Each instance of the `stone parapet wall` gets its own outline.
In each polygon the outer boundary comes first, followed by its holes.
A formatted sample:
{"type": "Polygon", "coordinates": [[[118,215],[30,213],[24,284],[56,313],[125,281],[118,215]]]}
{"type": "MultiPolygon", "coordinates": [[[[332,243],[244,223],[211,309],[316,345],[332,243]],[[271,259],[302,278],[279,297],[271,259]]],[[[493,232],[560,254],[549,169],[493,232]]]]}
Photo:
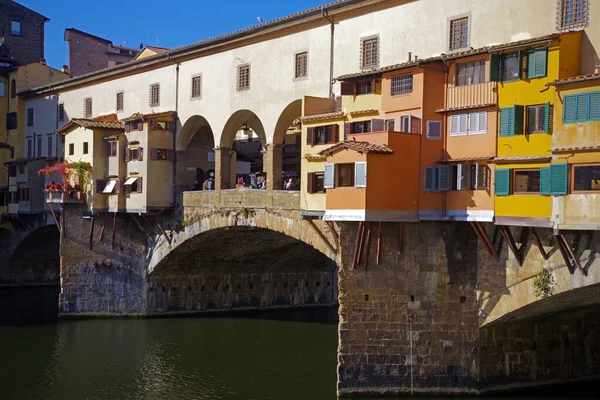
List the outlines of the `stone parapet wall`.
{"type": "Polygon", "coordinates": [[[226,189],[228,190],[183,192],[183,203],[184,207],[212,207],[235,208],[261,208],[270,207],[283,209],[300,210],[300,192],[294,191],[283,191],[279,190],[271,191],[252,189],[226,189]]]}

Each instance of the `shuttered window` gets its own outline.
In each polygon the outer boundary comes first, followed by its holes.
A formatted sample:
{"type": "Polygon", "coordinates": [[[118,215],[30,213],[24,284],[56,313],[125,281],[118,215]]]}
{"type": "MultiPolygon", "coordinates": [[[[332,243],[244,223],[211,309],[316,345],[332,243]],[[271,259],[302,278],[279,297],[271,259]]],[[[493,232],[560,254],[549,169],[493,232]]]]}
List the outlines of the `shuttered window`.
{"type": "Polygon", "coordinates": [[[250,65],[248,64],[244,64],[246,65],[242,65],[238,66],[237,71],[237,89],[238,91],[251,89],[250,88],[250,65]]]}
{"type": "Polygon", "coordinates": [[[600,92],[591,92],[589,93],[585,93],[573,95],[568,95],[564,96],[563,105],[563,123],[584,122],[600,120],[600,92]]]}
{"type": "Polygon", "coordinates": [[[107,141],[107,156],[110,157],[116,157],[117,155],[118,141],[116,140],[111,140],[107,141]]]}
{"type": "Polygon", "coordinates": [[[490,54],[490,81],[503,82],[508,82],[520,80],[521,76],[521,50],[516,51],[503,54],[490,54]]]}
{"type": "Polygon", "coordinates": [[[324,172],[315,172],[313,173],[307,173],[307,192],[312,194],[315,193],[322,193],[325,191],[324,184],[324,172]]]}
{"type": "Polygon", "coordinates": [[[116,111],[123,111],[124,109],[124,93],[122,92],[120,92],[116,94],[116,111]]]}
{"type": "Polygon", "coordinates": [[[202,77],[200,76],[194,76],[196,77],[192,77],[192,86],[191,90],[192,92],[191,97],[194,98],[200,98],[201,96],[202,82],[202,77]]]}
{"type": "Polygon", "coordinates": [[[174,161],[175,159],[175,151],[171,149],[157,148],[152,148],[151,151],[151,160],[161,160],[174,161]]]}
{"type": "Polygon", "coordinates": [[[437,191],[438,189],[438,167],[425,167],[424,174],[424,191],[428,192],[437,191]]]}
{"type": "Polygon", "coordinates": [[[476,112],[478,113],[462,114],[458,114],[450,116],[450,136],[463,136],[469,134],[482,134],[487,132],[487,112],[476,112]]]}
{"type": "Polygon", "coordinates": [[[316,145],[336,143],[339,141],[339,127],[336,123],[331,125],[328,125],[315,127],[311,127],[307,128],[307,145],[316,145]]]}
{"type": "Polygon", "coordinates": [[[483,134],[487,133],[487,112],[479,112],[475,113],[469,113],[469,127],[468,134],[483,134]]]}
{"type": "Polygon", "coordinates": [[[334,188],[335,178],[335,165],[333,164],[325,164],[324,171],[324,188],[327,189],[334,188]]]}
{"type": "Polygon", "coordinates": [[[441,136],[442,125],[441,121],[427,121],[427,139],[432,140],[440,140],[442,135],[441,136]]]}
{"type": "Polygon", "coordinates": [[[307,68],[308,68],[307,60],[308,58],[308,54],[307,52],[303,52],[301,53],[297,53],[295,56],[295,77],[296,79],[300,78],[304,78],[308,76],[307,68]]]}
{"type": "Polygon", "coordinates": [[[528,51],[527,58],[527,77],[528,79],[544,77],[547,75],[547,60],[548,52],[546,48],[541,49],[532,49],[528,51]]]}
{"type": "Polygon", "coordinates": [[[160,105],[160,85],[158,84],[152,84],[154,85],[150,85],[149,92],[149,103],[151,107],[155,107],[160,105]]]}
{"type": "Polygon", "coordinates": [[[510,169],[495,169],[495,177],[494,188],[495,186],[494,194],[497,196],[506,196],[510,194],[510,169]]]}
{"type": "Polygon", "coordinates": [[[450,50],[455,50],[464,48],[468,47],[469,43],[469,21],[467,16],[463,18],[455,19],[450,22],[450,31],[449,46],[450,50]]]}
{"type": "Polygon", "coordinates": [[[87,118],[91,118],[92,116],[92,98],[86,98],[85,97],[83,106],[84,110],[84,117],[87,118]]]}
{"type": "Polygon", "coordinates": [[[360,49],[360,54],[361,58],[360,61],[361,69],[368,69],[377,68],[379,65],[379,36],[374,36],[361,38],[360,49]]]}
{"type": "Polygon", "coordinates": [[[499,128],[499,136],[508,136],[518,134],[522,134],[524,130],[524,106],[519,106],[508,107],[500,109],[499,128]]]}
{"type": "Polygon", "coordinates": [[[438,182],[437,186],[439,191],[449,191],[451,188],[451,166],[440,166],[436,167],[436,171],[438,182]]]}
{"type": "Polygon", "coordinates": [[[550,166],[551,174],[550,183],[551,195],[566,195],[568,192],[568,164],[553,164],[550,166]]]}
{"type": "Polygon", "coordinates": [[[551,168],[549,167],[544,167],[540,168],[540,194],[545,195],[550,195],[551,193],[551,168]]]}
{"type": "Polygon", "coordinates": [[[367,187],[367,163],[365,162],[356,162],[355,164],[354,181],[354,186],[357,187],[367,187]]]}

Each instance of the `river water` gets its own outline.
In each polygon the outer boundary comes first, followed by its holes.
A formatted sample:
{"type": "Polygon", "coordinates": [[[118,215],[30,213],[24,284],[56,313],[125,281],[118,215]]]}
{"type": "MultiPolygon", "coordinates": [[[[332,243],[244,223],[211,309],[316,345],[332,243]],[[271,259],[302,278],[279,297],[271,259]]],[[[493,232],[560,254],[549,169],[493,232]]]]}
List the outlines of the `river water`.
{"type": "Polygon", "coordinates": [[[118,319],[65,321],[13,326],[0,326],[0,400],[142,400],[231,399],[334,400],[336,383],[337,309],[242,314],[208,318],[118,319]]]}

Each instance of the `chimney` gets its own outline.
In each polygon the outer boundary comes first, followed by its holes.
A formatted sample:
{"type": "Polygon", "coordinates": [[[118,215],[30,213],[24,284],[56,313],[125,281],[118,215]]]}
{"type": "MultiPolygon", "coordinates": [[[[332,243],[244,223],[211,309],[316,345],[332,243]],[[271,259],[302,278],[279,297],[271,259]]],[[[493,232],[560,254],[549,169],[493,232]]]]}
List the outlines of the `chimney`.
{"type": "Polygon", "coordinates": [[[46,61],[45,58],[41,58],[39,62],[40,64],[45,65],[46,65],[46,61]]]}
{"type": "Polygon", "coordinates": [[[411,62],[412,60],[412,52],[408,52],[408,62],[411,62]]]}
{"type": "Polygon", "coordinates": [[[418,56],[416,55],[414,55],[414,61],[417,61],[418,60],[418,56]]]}
{"type": "Polygon", "coordinates": [[[63,65],[61,69],[61,72],[66,73],[64,74],[70,75],[70,70],[68,65],[63,65]]]}

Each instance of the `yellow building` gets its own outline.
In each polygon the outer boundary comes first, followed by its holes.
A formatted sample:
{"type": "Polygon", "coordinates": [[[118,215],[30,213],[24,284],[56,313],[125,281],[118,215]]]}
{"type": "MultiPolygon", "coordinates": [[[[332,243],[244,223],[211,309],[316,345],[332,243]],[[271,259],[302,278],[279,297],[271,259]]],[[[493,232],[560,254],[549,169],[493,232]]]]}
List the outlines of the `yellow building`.
{"type": "Polygon", "coordinates": [[[554,155],[550,185],[552,193],[552,221],[557,230],[600,230],[600,73],[555,80],[552,84],[556,89],[554,104],[555,108],[552,148],[554,155]]]}
{"type": "Polygon", "coordinates": [[[498,101],[499,105],[498,140],[495,176],[495,221],[497,225],[541,227],[551,227],[550,217],[551,213],[550,163],[552,158],[552,146],[553,116],[555,107],[554,88],[548,85],[553,81],[579,74],[581,46],[581,32],[563,33],[507,44],[505,48],[492,53],[490,59],[490,80],[498,82],[498,101]]]}

